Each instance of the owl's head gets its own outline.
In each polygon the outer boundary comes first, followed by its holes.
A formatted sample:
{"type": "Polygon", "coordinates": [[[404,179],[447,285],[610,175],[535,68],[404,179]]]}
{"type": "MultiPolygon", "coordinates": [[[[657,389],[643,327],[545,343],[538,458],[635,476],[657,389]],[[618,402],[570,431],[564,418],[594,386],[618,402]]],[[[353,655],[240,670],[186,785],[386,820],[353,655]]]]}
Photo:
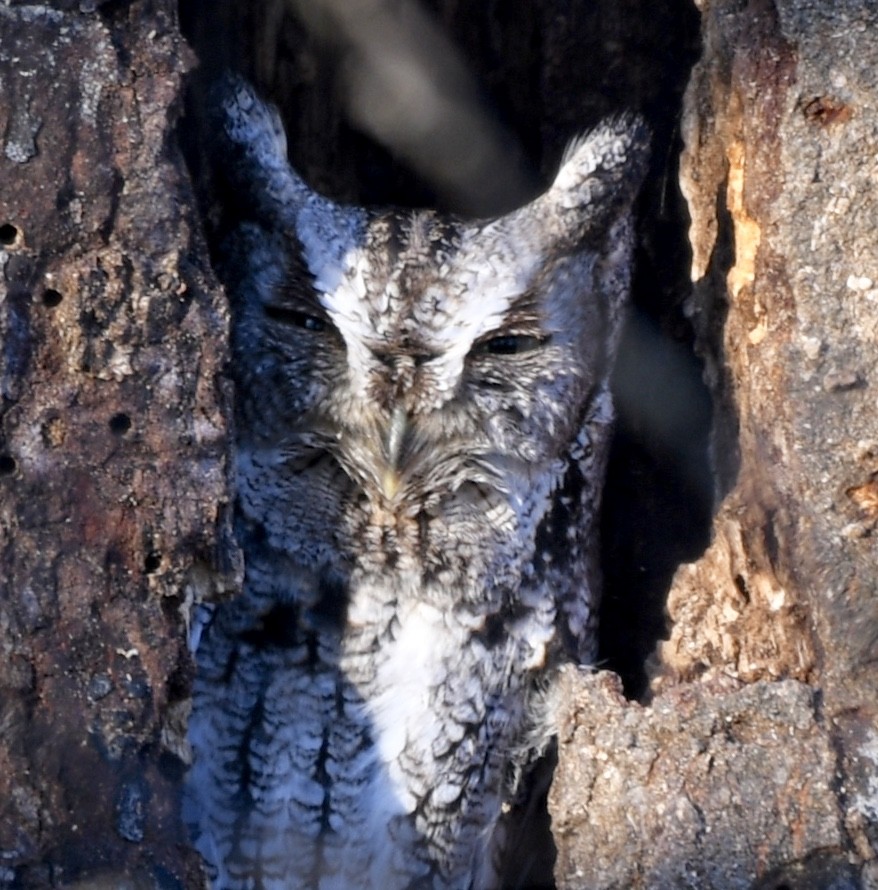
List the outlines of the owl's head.
{"type": "Polygon", "coordinates": [[[603,392],[617,340],[630,269],[630,207],[644,173],[648,136],[636,117],[613,118],[571,146],[550,189],[523,208],[494,220],[467,221],[426,211],[374,210],[339,205],[312,191],[288,165],[283,131],[276,113],[239,80],[225,93],[224,124],[230,178],[249,219],[239,226],[225,269],[236,312],[235,350],[243,447],[281,455],[291,473],[342,471],[349,496],[387,514],[417,515],[450,501],[479,512],[499,499],[513,500],[513,513],[528,509],[533,489],[547,496],[547,478],[558,476],[598,394],[603,392]]]}

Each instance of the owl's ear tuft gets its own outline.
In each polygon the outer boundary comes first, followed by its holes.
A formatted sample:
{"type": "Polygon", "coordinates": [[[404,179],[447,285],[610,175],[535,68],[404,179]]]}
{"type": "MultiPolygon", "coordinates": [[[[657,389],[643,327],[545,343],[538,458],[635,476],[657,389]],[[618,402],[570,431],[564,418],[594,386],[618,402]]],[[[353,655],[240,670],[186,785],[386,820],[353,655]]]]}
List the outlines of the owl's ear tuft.
{"type": "Polygon", "coordinates": [[[261,99],[252,85],[237,74],[227,73],[216,84],[213,92],[214,108],[219,115],[221,130],[231,147],[249,153],[258,154],[259,158],[268,169],[287,164],[287,148],[285,132],[277,109],[261,99]]]}
{"type": "Polygon", "coordinates": [[[590,132],[572,141],[565,151],[560,169],[548,191],[542,197],[543,209],[556,219],[563,237],[579,240],[593,234],[601,234],[616,218],[630,207],[643,181],[649,160],[650,132],[643,119],[634,114],[626,113],[605,120],[590,132]]]}
{"type": "Polygon", "coordinates": [[[278,223],[315,194],[290,166],[287,157],[287,141],[280,115],[275,107],[262,99],[251,84],[237,74],[229,73],[218,79],[210,93],[210,109],[216,141],[213,147],[213,163],[230,193],[230,198],[246,213],[264,221],[278,223]]]}
{"type": "Polygon", "coordinates": [[[213,92],[212,112],[215,117],[216,142],[213,165],[220,179],[218,184],[225,217],[234,232],[243,223],[255,223],[259,227],[297,241],[313,284],[318,289],[333,290],[347,270],[345,257],[352,248],[362,242],[367,214],[359,208],[340,205],[314,191],[292,168],[287,160],[285,132],[277,110],[259,97],[255,89],[241,77],[229,73],[218,81],[213,92]]]}

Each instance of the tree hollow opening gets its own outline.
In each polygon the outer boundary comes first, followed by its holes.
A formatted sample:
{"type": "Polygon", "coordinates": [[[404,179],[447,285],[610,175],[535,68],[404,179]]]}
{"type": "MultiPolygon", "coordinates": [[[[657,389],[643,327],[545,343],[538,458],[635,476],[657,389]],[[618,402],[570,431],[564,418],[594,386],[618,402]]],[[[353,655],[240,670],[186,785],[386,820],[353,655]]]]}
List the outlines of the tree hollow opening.
{"type": "MultiPolygon", "coordinates": [[[[368,92],[368,75],[358,68],[356,36],[340,0],[303,3],[268,0],[250,4],[180,0],[182,27],[201,61],[181,134],[195,182],[208,215],[211,203],[202,165],[204,140],[211,137],[199,115],[204,87],[223,69],[239,70],[279,107],[286,124],[289,159],[310,184],[333,199],[360,203],[435,207],[468,215],[495,215],[525,201],[552,178],[567,143],[607,115],[633,109],[644,115],[653,131],[654,147],[649,179],[638,203],[638,243],[631,312],[613,382],[619,420],[610,458],[601,525],[604,577],[598,666],[619,672],[627,695],[636,699],[647,693],[647,663],[665,632],[665,597],[678,564],[696,558],[707,544],[714,486],[707,458],[712,409],[682,305],[691,288],[687,210],[677,185],[682,94],[699,50],[699,16],[691,0],[577,2],[518,0],[479,7],[442,0],[402,5],[415,17],[426,15],[442,42],[417,49],[427,57],[424,66],[466,113],[486,116],[471,131],[491,144],[494,161],[478,173],[484,187],[465,196],[443,157],[466,158],[457,141],[467,130],[439,129],[438,152],[405,129],[418,126],[417,108],[406,114],[393,112],[368,92]],[[448,46],[455,50],[453,65],[442,55],[448,46]]],[[[539,839],[522,845],[509,871],[522,887],[551,886],[552,847],[546,819],[539,839]]]]}

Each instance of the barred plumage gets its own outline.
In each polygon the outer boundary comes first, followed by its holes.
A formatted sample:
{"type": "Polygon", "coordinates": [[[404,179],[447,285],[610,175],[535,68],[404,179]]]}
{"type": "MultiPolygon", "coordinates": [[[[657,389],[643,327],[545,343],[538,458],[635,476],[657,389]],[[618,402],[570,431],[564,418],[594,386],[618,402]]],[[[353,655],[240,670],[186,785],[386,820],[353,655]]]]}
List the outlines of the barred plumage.
{"type": "Polygon", "coordinates": [[[612,414],[608,378],[628,289],[631,245],[630,207],[644,171],[647,138],[642,125],[629,116],[608,121],[571,148],[552,187],[529,205],[497,220],[468,222],[425,211],[375,211],[335,204],[313,192],[288,166],[282,129],[274,111],[237,79],[225,88],[221,145],[244,218],[225,244],[221,273],[233,301],[238,423],[238,531],[247,563],[243,594],[203,612],[190,732],[195,758],[189,781],[189,817],[217,888],[490,888],[496,886],[505,804],[514,796],[519,774],[552,734],[548,691],[556,665],[569,656],[586,663],[595,656],[596,520],[612,414]]]}

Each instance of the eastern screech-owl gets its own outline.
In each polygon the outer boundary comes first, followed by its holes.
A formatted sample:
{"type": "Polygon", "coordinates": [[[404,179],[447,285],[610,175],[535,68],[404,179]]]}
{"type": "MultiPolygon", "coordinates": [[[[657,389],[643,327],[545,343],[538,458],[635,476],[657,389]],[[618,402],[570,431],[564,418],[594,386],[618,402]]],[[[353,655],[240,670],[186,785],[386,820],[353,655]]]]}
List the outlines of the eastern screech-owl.
{"type": "Polygon", "coordinates": [[[233,302],[233,360],[237,391],[237,524],[247,566],[243,594],[202,613],[190,733],[195,759],[189,778],[190,818],[216,889],[495,888],[504,817],[522,771],[551,736],[550,680],[564,657],[587,662],[595,656],[596,525],[612,411],[608,380],[629,284],[632,201],[644,172],[647,134],[632,116],[609,120],[571,147],[552,186],[531,204],[498,219],[469,222],[427,211],[371,210],[335,204],[311,190],[289,167],[280,118],[238,79],[223,93],[220,155],[235,195],[238,224],[222,249],[221,272],[233,302]]]}

